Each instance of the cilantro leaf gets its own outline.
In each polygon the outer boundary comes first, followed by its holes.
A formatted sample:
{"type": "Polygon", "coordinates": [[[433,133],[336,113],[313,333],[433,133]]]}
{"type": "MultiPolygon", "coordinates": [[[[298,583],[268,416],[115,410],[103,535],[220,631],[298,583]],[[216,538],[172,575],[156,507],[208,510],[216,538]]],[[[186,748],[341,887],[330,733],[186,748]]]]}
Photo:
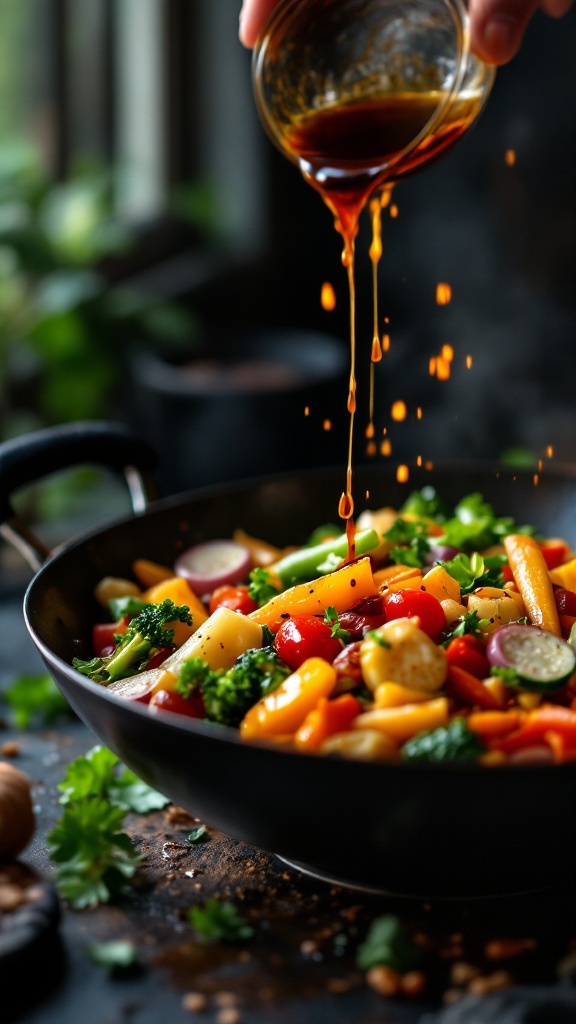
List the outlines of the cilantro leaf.
{"type": "Polygon", "coordinates": [[[95,797],[76,804],[67,805],[61,818],[47,836],[51,859],[56,865],[56,884],[63,898],[77,909],[88,907],[107,902],[124,891],[144,857],[138,853],[129,836],[121,831],[124,811],[100,797],[95,797]]]}
{"type": "Polygon", "coordinates": [[[192,844],[207,842],[210,838],[210,835],[205,825],[200,825],[190,832],[187,837],[187,841],[192,844]]]}
{"type": "Polygon", "coordinates": [[[501,542],[505,536],[511,533],[535,534],[532,526],[519,526],[512,517],[497,517],[494,513],[492,506],[486,502],[480,493],[475,492],[464,497],[455,507],[453,517],[442,524],[444,532],[441,543],[454,546],[466,552],[482,550],[501,542]]]}
{"type": "Polygon", "coordinates": [[[476,551],[469,555],[460,553],[450,560],[438,562],[446,572],[459,583],[462,594],[467,594],[481,586],[501,587],[504,581],[500,570],[502,565],[507,561],[506,557],[495,556],[485,559],[476,551]]]}
{"type": "Polygon", "coordinates": [[[113,940],[104,942],[93,943],[88,948],[88,954],[94,962],[105,967],[112,976],[129,973],[140,967],[137,949],[134,943],[128,940],[113,940]]]}
{"type": "Polygon", "coordinates": [[[478,637],[482,637],[482,628],[488,625],[489,620],[480,618],[477,611],[473,610],[465,613],[463,616],[455,621],[451,630],[444,633],[443,646],[446,646],[453,638],[469,634],[478,637]]]}
{"type": "Polygon", "coordinates": [[[396,564],[404,564],[420,568],[424,566],[426,557],[430,549],[431,541],[426,523],[419,520],[407,520],[399,517],[389,530],[385,532],[384,538],[394,545],[389,552],[390,560],[396,564]]]}
{"type": "Polygon", "coordinates": [[[405,743],[402,748],[401,755],[403,760],[443,762],[448,761],[475,761],[486,749],[477,734],[470,730],[464,718],[455,718],[446,726],[418,733],[405,743]]]}
{"type": "Polygon", "coordinates": [[[445,503],[439,496],[433,486],[425,486],[420,490],[412,492],[402,506],[400,511],[404,514],[407,513],[422,518],[434,519],[435,521],[441,522],[449,516],[449,510],[445,503]]]}
{"type": "Polygon", "coordinates": [[[124,892],[144,857],[138,853],[129,835],[122,831],[123,818],[128,810],[142,813],[165,806],[170,800],[148,786],[121,763],[116,755],[105,747],[97,746],[83,756],[78,757],[67,767],[63,780],[57,785],[61,793],[60,801],[64,806],[63,814],[47,837],[51,860],[56,864],[56,884],[63,898],[76,908],[90,907],[110,900],[124,892]]]}
{"type": "Polygon", "coordinates": [[[67,768],[63,780],[57,785],[62,794],[60,800],[62,804],[77,802],[90,797],[101,796],[125,812],[129,810],[139,813],[160,809],[170,803],[169,799],[150,787],[129,770],[122,765],[117,755],[104,746],[96,746],[84,756],[77,757],[67,768]]]}
{"type": "Polygon", "coordinates": [[[398,917],[392,914],[386,914],[374,920],[363,943],[358,948],[356,958],[357,967],[366,971],[376,965],[386,965],[402,974],[419,966],[421,961],[421,955],[418,949],[412,942],[407,932],[398,917]]]}
{"type": "Polygon", "coordinates": [[[347,644],[350,640],[350,632],[340,627],[339,619],[335,607],[330,606],[326,608],[323,622],[331,628],[331,636],[342,641],[342,643],[347,644]]]}
{"type": "Polygon", "coordinates": [[[39,674],[24,674],[18,677],[14,681],[5,691],[3,696],[5,701],[10,705],[16,728],[24,730],[36,723],[46,725],[63,715],[75,716],[73,710],[48,673],[39,674]]]}
{"type": "Polygon", "coordinates": [[[204,942],[237,942],[251,938],[254,934],[254,930],[239,914],[234,904],[228,901],[221,901],[213,897],[208,899],[204,905],[190,908],[186,915],[191,925],[195,931],[204,942]]]}

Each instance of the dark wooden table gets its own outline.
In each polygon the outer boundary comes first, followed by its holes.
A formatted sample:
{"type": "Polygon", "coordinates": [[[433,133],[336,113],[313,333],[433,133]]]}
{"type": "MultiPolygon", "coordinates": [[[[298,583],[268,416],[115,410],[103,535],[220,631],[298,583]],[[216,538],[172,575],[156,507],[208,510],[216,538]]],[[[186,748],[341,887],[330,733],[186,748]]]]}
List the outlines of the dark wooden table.
{"type": "MultiPolygon", "coordinates": [[[[16,1007],[7,1020],[0,996],[1,1024],[186,1024],[194,1019],[221,1024],[261,1024],[308,1021],[321,1024],[418,1024],[428,1012],[439,1011],[456,963],[469,963],[486,976],[505,969],[519,983],[554,985],[558,965],[576,935],[574,899],[566,887],[509,899],[433,905],[365,895],[315,881],[293,871],[273,856],[213,831],[203,844],[191,845],[185,840],[194,823],[168,809],[143,817],[128,815],[125,827],[147,859],[136,886],[126,899],[91,910],[74,911],[63,905],[60,927],[42,964],[25,959],[21,978],[15,979],[16,1007]],[[412,933],[430,945],[427,993],[417,1001],[386,999],[373,990],[355,964],[355,951],[373,918],[389,911],[400,915],[412,933]],[[232,901],[255,929],[254,939],[237,945],[199,944],[187,920],[186,910],[213,895],[232,901]],[[112,977],[87,954],[92,943],[127,938],[136,944],[141,969],[130,976],[112,977]],[[535,939],[535,948],[501,960],[490,960],[485,945],[493,938],[535,939]],[[195,993],[201,1012],[195,1013],[185,1005],[186,993],[195,993]]],[[[69,762],[95,745],[96,738],[80,721],[63,719],[54,728],[16,732],[4,705],[0,747],[14,739],[19,747],[14,763],[32,778],[37,817],[36,835],[21,859],[50,880],[52,873],[44,838],[61,814],[57,786],[69,762]]],[[[17,588],[0,596],[0,627],[4,638],[0,690],[22,672],[43,672],[43,667],[27,635],[21,613],[22,592],[17,588]]]]}

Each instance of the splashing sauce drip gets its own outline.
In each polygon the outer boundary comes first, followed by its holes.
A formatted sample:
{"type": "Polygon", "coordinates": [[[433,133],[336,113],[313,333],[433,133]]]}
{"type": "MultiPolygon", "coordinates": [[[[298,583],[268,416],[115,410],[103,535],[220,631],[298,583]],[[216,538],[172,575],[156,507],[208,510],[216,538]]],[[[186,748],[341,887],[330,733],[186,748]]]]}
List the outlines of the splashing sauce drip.
{"type": "Polygon", "coordinates": [[[389,203],[392,187],[397,180],[438,156],[458,139],[474,121],[482,106],[482,91],[456,97],[443,118],[412,150],[408,148],[431,120],[443,96],[433,89],[428,93],[399,93],[378,95],[367,100],[348,99],[335,106],[312,110],[292,123],[281,126],[282,146],[295,157],[304,178],[320,195],[333,215],[336,229],[343,239],[342,261],[347,273],[350,315],[350,373],[347,405],[350,419],[346,484],[339,503],[339,516],[345,520],[348,539],[348,561],[354,557],[354,501],[352,491],[352,466],[354,423],[356,408],[356,305],[354,263],[359,217],[371,196],[379,196],[372,207],[373,243],[370,254],[373,268],[374,306],[374,328],[371,355],[371,389],[369,417],[373,435],[373,395],[374,365],[382,358],[382,347],[378,338],[377,321],[377,271],[382,252],[380,208],[389,203]]]}
{"type": "MultiPolygon", "coordinates": [[[[349,295],[350,329],[350,373],[347,406],[350,419],[345,490],[340,499],[338,513],[345,520],[348,540],[348,560],[354,559],[355,550],[354,539],[352,476],[354,425],[356,409],[356,342],[355,247],[360,215],[371,196],[381,189],[386,176],[386,170],[420,133],[433,115],[441,98],[437,92],[426,94],[401,94],[378,96],[369,101],[349,102],[311,112],[294,124],[287,126],[284,141],[288,150],[296,156],[304,179],[319,193],[334,217],[335,226],[343,241],[342,262],[347,274],[349,295]]],[[[374,251],[375,263],[380,259],[381,249],[374,251]]]]}
{"type": "Polygon", "coordinates": [[[370,202],[370,211],[372,227],[372,240],[369,251],[369,255],[372,265],[373,319],[373,334],[370,365],[369,390],[369,408],[368,425],[366,431],[366,436],[369,440],[374,437],[374,403],[375,381],[375,365],[382,360],[382,346],[379,335],[378,294],[378,268],[382,255],[382,221],[381,212],[384,206],[389,202],[391,191],[385,189],[380,197],[373,198],[370,202]]]}

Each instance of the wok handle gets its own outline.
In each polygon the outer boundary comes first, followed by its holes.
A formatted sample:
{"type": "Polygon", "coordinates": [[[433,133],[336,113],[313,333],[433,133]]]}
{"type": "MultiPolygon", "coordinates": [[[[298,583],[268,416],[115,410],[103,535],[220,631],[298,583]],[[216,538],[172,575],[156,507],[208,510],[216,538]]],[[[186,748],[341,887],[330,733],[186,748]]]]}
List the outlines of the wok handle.
{"type": "Polygon", "coordinates": [[[104,466],[125,476],[134,513],[139,514],[145,511],[149,500],[155,495],[148,475],[156,464],[156,455],[139,434],[123,424],[105,421],[80,421],[47,428],[12,439],[0,445],[0,533],[12,546],[17,548],[32,568],[37,570],[50,552],[20,521],[11,506],[11,497],[14,492],[53,473],[79,465],[94,464],[104,466]]]}

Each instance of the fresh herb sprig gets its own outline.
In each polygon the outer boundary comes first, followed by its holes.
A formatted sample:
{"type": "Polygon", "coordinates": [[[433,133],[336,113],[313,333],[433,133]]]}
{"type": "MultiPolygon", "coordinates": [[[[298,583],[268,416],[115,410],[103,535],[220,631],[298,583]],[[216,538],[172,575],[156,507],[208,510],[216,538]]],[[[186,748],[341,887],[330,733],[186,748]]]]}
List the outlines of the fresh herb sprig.
{"type": "Polygon", "coordinates": [[[213,943],[222,942],[233,943],[247,940],[253,937],[255,929],[243,919],[234,904],[229,901],[221,901],[214,897],[208,899],[204,905],[191,907],[187,912],[187,919],[198,936],[204,943],[213,943]]]}
{"type": "Polygon", "coordinates": [[[112,900],[126,891],[139,866],[145,858],[136,849],[129,835],[122,831],[125,814],[130,810],[141,814],[165,806],[170,800],[149,787],[121,763],[116,755],[103,746],[98,746],[71,762],[58,788],[61,792],[60,800],[64,808],[62,816],[47,836],[50,858],[56,866],[56,884],[62,897],[77,909],[95,906],[112,900]]]}
{"type": "Polygon", "coordinates": [[[385,914],[373,920],[365,939],[357,949],[356,962],[359,968],[366,971],[377,965],[385,965],[401,973],[417,968],[421,964],[422,956],[418,948],[412,941],[406,929],[398,917],[392,914],[385,914]]]}
{"type": "Polygon", "coordinates": [[[15,726],[19,729],[24,730],[36,725],[48,725],[62,716],[74,716],[74,712],[48,673],[24,674],[17,677],[4,692],[3,698],[10,707],[15,726]]]}

